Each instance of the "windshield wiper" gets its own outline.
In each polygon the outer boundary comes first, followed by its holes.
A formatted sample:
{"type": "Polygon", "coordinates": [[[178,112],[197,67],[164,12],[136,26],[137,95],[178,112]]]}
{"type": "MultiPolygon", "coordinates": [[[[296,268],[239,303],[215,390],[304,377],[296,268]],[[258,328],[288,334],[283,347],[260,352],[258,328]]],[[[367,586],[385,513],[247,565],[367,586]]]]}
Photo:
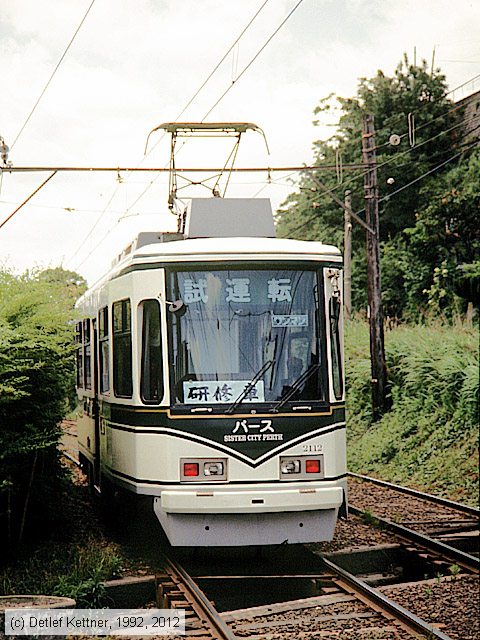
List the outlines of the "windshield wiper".
{"type": "Polygon", "coordinates": [[[245,398],[255,386],[261,377],[272,367],[275,362],[275,358],[270,360],[267,360],[261,368],[255,375],[252,379],[246,386],[242,392],[237,398],[225,411],[225,413],[232,413],[242,403],[245,398]]]}
{"type": "Polygon", "coordinates": [[[320,367],[320,363],[314,363],[309,366],[294,382],[290,387],[287,392],[283,395],[277,403],[271,410],[273,412],[277,412],[298,390],[320,367]]]}

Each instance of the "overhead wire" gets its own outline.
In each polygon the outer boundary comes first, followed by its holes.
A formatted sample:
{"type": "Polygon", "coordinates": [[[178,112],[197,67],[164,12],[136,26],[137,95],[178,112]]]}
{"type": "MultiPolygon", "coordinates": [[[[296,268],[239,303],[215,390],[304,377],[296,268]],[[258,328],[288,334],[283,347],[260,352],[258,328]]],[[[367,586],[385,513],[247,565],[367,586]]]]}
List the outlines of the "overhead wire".
{"type": "Polygon", "coordinates": [[[202,123],[225,97],[228,93],[252,65],[261,54],[271,41],[303,2],[303,0],[299,0],[280,24],[253,57],[242,70],[238,76],[234,79],[224,92],[202,118],[202,123]]]}
{"type": "MultiPolygon", "coordinates": [[[[480,78],[480,74],[477,74],[465,82],[446,92],[436,100],[428,101],[424,102],[410,113],[417,116],[424,108],[429,107],[469,84],[474,82],[480,78]]],[[[452,112],[462,108],[463,105],[459,105],[458,103],[452,103],[450,107],[442,114],[439,115],[431,121],[425,122],[415,129],[418,131],[429,125],[452,112]]],[[[377,129],[376,134],[378,135],[386,131],[392,134],[392,128],[396,123],[405,119],[405,113],[395,119],[386,126],[377,129]]],[[[388,140],[387,142],[377,146],[376,149],[389,144],[388,140]]],[[[402,138],[408,135],[408,131],[399,136],[402,138]]]]}
{"type": "MultiPolygon", "coordinates": [[[[452,131],[455,129],[475,121],[480,116],[474,116],[466,121],[459,122],[447,129],[442,131],[419,143],[415,147],[411,147],[401,152],[391,156],[383,162],[376,165],[377,170],[409,154],[428,143],[433,141],[439,137],[452,131]]],[[[340,184],[336,185],[327,191],[323,194],[330,194],[337,190],[350,184],[365,175],[363,169],[362,171],[340,184]]]]}
{"type": "MultiPolygon", "coordinates": [[[[188,108],[194,101],[205,87],[213,76],[237,45],[269,1],[270,0],[264,0],[264,1],[236,39],[228,49],[209,74],[176,117],[174,121],[178,121],[188,108]]],[[[155,148],[159,144],[160,140],[158,140],[144,156],[145,159],[155,148]]],[[[160,137],[163,139],[164,135],[160,137]]]]}
{"type": "MultiPolygon", "coordinates": [[[[223,93],[204,115],[200,121],[202,124],[210,114],[220,103],[237,82],[252,65],[271,41],[293,14],[303,1],[304,0],[299,0],[296,4],[262,46],[244,67],[240,73],[231,83],[223,93]]],[[[129,210],[138,202],[158,179],[158,177],[151,182],[128,209],[129,210]]],[[[162,136],[160,140],[154,145],[151,150],[157,145],[164,136],[162,136]]],[[[187,143],[183,142],[181,148],[187,143]]]]}
{"type": "MultiPolygon", "coordinates": [[[[231,52],[248,30],[270,0],[264,0],[253,16],[208,75],[184,106],[175,119],[177,122],[205,87],[226,59],[231,52]]],[[[110,204],[116,195],[120,187],[119,183],[115,188],[111,198],[87,235],[69,260],[69,262],[76,256],[92,234],[105,214],[110,204]]],[[[143,197],[156,181],[159,176],[153,179],[140,194],[125,210],[124,215],[128,215],[129,212],[143,197]]],[[[160,139],[152,146],[148,152],[144,154],[138,164],[140,165],[153,151],[164,137],[163,134],[160,139]]],[[[92,251],[87,257],[91,255],[92,251]]]]}
{"type": "Polygon", "coordinates": [[[109,206],[112,202],[118,191],[119,186],[118,184],[104,208],[100,213],[95,222],[81,243],[74,252],[67,260],[67,264],[71,264],[74,258],[77,256],[81,249],[92,235],[98,225],[103,217],[109,206]]]}
{"type": "MultiPolygon", "coordinates": [[[[448,164],[460,156],[476,146],[477,146],[477,142],[475,142],[470,144],[464,149],[460,151],[453,156],[414,179],[405,185],[403,185],[391,193],[383,197],[378,200],[379,204],[383,202],[388,200],[395,195],[435,172],[444,166],[448,164]]],[[[360,212],[364,212],[363,208],[360,212]]]]}
{"type": "Polygon", "coordinates": [[[24,205],[28,203],[31,198],[32,198],[56,175],[57,171],[53,171],[27,198],[5,219],[0,223],[0,229],[10,220],[22,209],[24,205]]]}
{"type": "MultiPolygon", "coordinates": [[[[202,123],[218,105],[258,57],[304,0],[299,0],[286,17],[243,69],[240,73],[232,82],[202,118],[202,123]]],[[[205,86],[219,67],[238,43],[243,35],[264,7],[267,2],[264,2],[242,32],[216,66],[189,101],[177,118],[178,119],[190,105],[200,92],[205,86]]],[[[154,180],[152,180],[126,210],[125,215],[139,202],[158,179],[158,175],[154,180]]],[[[444,97],[464,86],[480,77],[480,74],[465,82],[444,94],[444,97]]],[[[339,186],[344,186],[348,183],[364,174],[362,173],[339,186]]],[[[159,144],[160,140],[150,149],[149,154],[159,144]]],[[[427,102],[425,106],[430,105],[431,107],[432,102],[427,102]]],[[[431,123],[425,123],[421,127],[431,123]]],[[[441,117],[439,115],[435,120],[441,117]]]]}
{"type": "MultiPolygon", "coordinates": [[[[469,84],[473,84],[480,77],[479,73],[468,80],[448,91],[443,94],[438,99],[430,101],[425,101],[410,113],[413,115],[417,114],[427,107],[430,107],[451,94],[469,84]]],[[[429,126],[441,118],[444,117],[450,113],[458,110],[464,106],[457,103],[451,103],[450,107],[444,112],[433,119],[420,125],[416,129],[417,132],[425,127],[429,126]]],[[[400,115],[388,124],[376,129],[376,136],[378,137],[386,132],[391,134],[396,123],[400,122],[406,118],[407,114],[400,115]]],[[[377,150],[389,145],[389,141],[376,145],[377,150]]],[[[408,134],[408,130],[404,133],[400,134],[400,138],[405,138],[408,134]]],[[[339,126],[339,122],[332,125],[329,124],[325,126],[339,126]]]]}
{"type": "MultiPolygon", "coordinates": [[[[450,108],[432,120],[424,123],[416,128],[417,133],[421,130],[449,114],[460,109],[464,105],[453,104],[450,108]]],[[[341,187],[345,187],[364,175],[363,169],[356,175],[352,176],[338,185],[324,192],[325,195],[330,194],[341,187]]],[[[480,78],[480,73],[467,80],[444,94],[442,97],[443,98],[471,83],[480,78]]],[[[376,134],[377,136],[383,132],[387,131],[391,133],[393,124],[391,122],[389,125],[376,130],[376,134]]],[[[434,102],[438,102],[440,98],[434,101],[430,101],[423,104],[417,109],[412,112],[413,114],[417,113],[426,106],[431,106],[434,102]]],[[[390,144],[388,141],[374,147],[378,150],[390,144]]],[[[377,166],[377,168],[389,163],[391,161],[389,160],[377,166]]],[[[400,138],[407,137],[408,131],[400,135],[400,138]]],[[[393,122],[398,122],[406,116],[403,115],[393,122]]],[[[394,159],[398,158],[398,154],[397,154],[391,158],[394,159]]],[[[417,148],[423,144],[416,145],[417,148]]],[[[408,153],[411,149],[406,152],[403,153],[408,153]]],[[[434,139],[433,137],[428,140],[434,139]]]]}
{"type": "MultiPolygon", "coordinates": [[[[472,149],[479,145],[477,141],[476,141],[467,146],[467,147],[445,161],[436,166],[399,188],[395,191],[383,197],[378,200],[379,204],[390,199],[390,198],[416,183],[435,172],[441,168],[472,149]]],[[[319,217],[316,215],[312,215],[300,225],[289,231],[290,235],[302,230],[306,226],[319,217]]],[[[365,207],[355,211],[355,215],[359,216],[361,214],[365,211],[365,207]]]]}
{"type": "Polygon", "coordinates": [[[79,32],[92,8],[96,0],[92,0],[89,6],[84,14],[82,19],[69,42],[46,83],[39,96],[11,145],[11,150],[13,148],[23,132],[34,113],[52,81],[79,32]]]}
{"type": "MultiPolygon", "coordinates": [[[[478,119],[478,116],[474,116],[466,122],[458,123],[449,129],[442,131],[428,139],[420,143],[415,147],[410,148],[399,154],[393,156],[384,162],[376,165],[377,170],[406,155],[410,153],[414,150],[434,140],[440,136],[451,131],[461,125],[469,124],[469,123],[478,119]]],[[[323,191],[323,195],[329,195],[331,194],[341,187],[344,187],[360,178],[364,176],[364,170],[362,172],[345,181],[342,185],[336,185],[327,191],[323,191]]],[[[288,232],[292,234],[299,231],[318,217],[316,215],[312,215],[307,220],[299,226],[288,232]]],[[[364,212],[364,207],[355,213],[358,215],[364,212]]],[[[468,132],[468,135],[472,132],[468,132]]]]}
{"type": "MultiPolygon", "coordinates": [[[[302,4],[303,0],[299,0],[262,46],[250,60],[237,77],[229,86],[202,118],[201,122],[203,122],[224,98],[231,89],[253,64],[275,36],[290,18],[300,5],[302,4]]],[[[152,181],[127,209],[125,213],[128,213],[131,209],[136,204],[141,200],[147,191],[151,188],[158,178],[158,177],[152,181]]],[[[76,268],[79,268],[90,256],[103,241],[106,237],[107,233],[91,251],[82,262],[78,264],[76,268]]],[[[264,2],[253,18],[249,23],[248,27],[266,4],[264,2]]],[[[233,48],[232,46],[229,51],[233,48]]],[[[75,255],[79,252],[77,251],[75,255]]]]}

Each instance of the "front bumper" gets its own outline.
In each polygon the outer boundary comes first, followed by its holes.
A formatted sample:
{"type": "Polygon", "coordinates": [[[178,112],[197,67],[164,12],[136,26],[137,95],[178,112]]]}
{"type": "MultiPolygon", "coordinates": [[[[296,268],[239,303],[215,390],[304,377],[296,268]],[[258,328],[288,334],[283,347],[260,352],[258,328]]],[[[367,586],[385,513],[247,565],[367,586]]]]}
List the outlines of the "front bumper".
{"type": "Polygon", "coordinates": [[[343,488],[339,486],[325,487],[262,489],[258,490],[238,489],[227,491],[223,488],[204,487],[162,491],[161,496],[154,498],[154,510],[172,546],[183,546],[187,547],[271,545],[316,542],[332,539],[339,509],[343,502],[343,488]]]}
{"type": "Polygon", "coordinates": [[[271,490],[236,490],[206,489],[170,490],[162,491],[159,506],[165,513],[204,514],[264,513],[302,511],[325,509],[338,509],[343,502],[343,490],[340,486],[317,488],[290,488],[271,490]]]}

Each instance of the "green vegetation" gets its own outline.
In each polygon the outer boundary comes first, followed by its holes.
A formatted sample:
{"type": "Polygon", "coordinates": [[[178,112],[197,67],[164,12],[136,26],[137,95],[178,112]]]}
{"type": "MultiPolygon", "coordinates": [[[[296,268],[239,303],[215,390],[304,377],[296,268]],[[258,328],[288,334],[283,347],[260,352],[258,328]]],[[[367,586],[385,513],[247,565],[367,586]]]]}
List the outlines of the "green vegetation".
{"type": "MultiPolygon", "coordinates": [[[[314,141],[314,163],[335,165],[362,162],[362,118],[368,112],[375,118],[379,196],[380,240],[383,307],[388,326],[398,327],[386,332],[386,357],[393,407],[378,423],[372,419],[368,325],[358,320],[349,323],[346,334],[349,458],[350,469],[395,481],[413,484],[462,500],[474,502],[478,494],[478,329],[472,328],[478,320],[480,269],[480,147],[471,145],[480,124],[466,137],[462,110],[449,99],[445,77],[438,69],[430,70],[425,62],[411,65],[406,56],[390,77],[380,70],[372,79],[361,78],[354,98],[326,97],[315,110],[319,123],[339,122],[332,138],[314,141]],[[399,145],[389,144],[392,133],[401,136],[399,145]]],[[[343,210],[331,197],[330,191],[343,200],[345,188],[351,190],[352,210],[364,216],[363,170],[343,172],[342,181],[335,171],[304,172],[277,214],[279,236],[321,241],[343,247],[343,210]]],[[[354,221],[352,236],[352,306],[358,317],[364,317],[367,303],[365,231],[354,221]]]]}
{"type": "Polygon", "coordinates": [[[110,606],[102,581],[118,577],[130,566],[119,544],[111,541],[105,531],[105,527],[96,504],[92,501],[86,482],[74,469],[73,477],[62,483],[62,487],[54,495],[56,508],[59,514],[56,519],[57,526],[49,531],[44,528],[36,539],[32,536],[30,540],[19,549],[15,558],[11,557],[7,566],[0,570],[0,595],[17,594],[35,594],[65,596],[75,599],[78,605],[86,608],[106,606],[110,606]]]}
{"type": "Polygon", "coordinates": [[[386,349],[393,404],[392,410],[376,423],[372,419],[370,397],[370,371],[368,326],[364,322],[353,321],[347,324],[346,337],[347,415],[349,468],[353,471],[372,474],[387,480],[424,487],[435,493],[474,504],[478,501],[478,428],[479,359],[477,330],[460,324],[446,326],[439,323],[410,326],[400,326],[386,333],[386,349]]]}
{"type": "MultiPolygon", "coordinates": [[[[362,162],[362,118],[365,113],[372,113],[375,119],[380,211],[380,228],[383,304],[386,317],[418,321],[426,313],[437,312],[449,319],[466,311],[479,298],[480,238],[478,222],[480,210],[480,148],[473,148],[472,139],[465,137],[461,111],[448,97],[445,77],[436,70],[433,74],[425,62],[418,66],[410,64],[406,57],[390,78],[380,70],[372,79],[361,78],[356,96],[347,99],[329,96],[322,101],[315,111],[323,123],[338,113],[339,126],[333,138],[314,141],[314,162],[320,164],[353,163],[362,162]],[[399,146],[388,144],[392,133],[402,136],[399,146]],[[413,114],[415,122],[409,132],[416,140],[409,139],[408,114],[413,114]]],[[[351,189],[353,210],[362,214],[364,207],[363,170],[345,172],[340,185],[335,172],[303,172],[297,185],[277,214],[279,236],[311,240],[319,240],[342,247],[343,242],[343,211],[325,190],[331,190],[342,200],[345,189],[351,189]]],[[[358,311],[366,308],[365,231],[354,222],[352,241],[352,307],[358,311]]]]}
{"type": "Polygon", "coordinates": [[[0,272],[0,555],[13,551],[31,531],[46,530],[46,522],[54,527],[59,518],[56,497],[62,486],[64,475],[56,446],[60,435],[60,423],[74,398],[73,307],[76,297],[84,290],[85,282],[78,275],[58,268],[16,276],[6,271],[0,272]]]}
{"type": "Polygon", "coordinates": [[[103,581],[120,576],[123,564],[122,557],[114,544],[108,543],[97,534],[80,542],[52,545],[52,542],[43,544],[0,574],[0,594],[46,594],[74,598],[79,608],[108,606],[103,581]]]}

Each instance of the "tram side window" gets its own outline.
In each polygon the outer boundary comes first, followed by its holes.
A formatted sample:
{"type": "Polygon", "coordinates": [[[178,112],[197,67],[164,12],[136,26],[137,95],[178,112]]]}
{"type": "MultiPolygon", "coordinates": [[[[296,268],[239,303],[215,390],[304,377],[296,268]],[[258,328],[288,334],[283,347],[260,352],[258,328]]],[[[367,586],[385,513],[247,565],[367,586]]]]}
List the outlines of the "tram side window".
{"type": "Polygon", "coordinates": [[[92,384],[91,383],[91,341],[90,320],[88,319],[83,321],[83,335],[84,339],[83,346],[83,355],[84,377],[84,385],[86,389],[91,389],[92,384]]]}
{"type": "Polygon", "coordinates": [[[82,321],[76,324],[75,340],[76,346],[76,386],[79,388],[83,388],[83,326],[82,321]]]}
{"type": "Polygon", "coordinates": [[[129,299],[116,302],[113,305],[113,382],[115,395],[119,397],[132,397],[133,388],[132,377],[132,346],[131,323],[131,304],[129,299]]]}
{"type": "Polygon", "coordinates": [[[108,307],[104,307],[99,312],[99,371],[100,393],[108,393],[110,389],[109,370],[109,335],[108,312],[108,307]]]}
{"type": "Polygon", "coordinates": [[[330,324],[331,346],[331,353],[333,380],[333,386],[335,397],[338,401],[342,398],[343,392],[343,381],[341,355],[340,323],[341,305],[339,298],[336,296],[332,296],[330,300],[330,324]]]}
{"type": "Polygon", "coordinates": [[[161,336],[160,307],[158,301],[154,300],[146,300],[140,305],[143,311],[142,332],[141,387],[141,396],[143,401],[148,404],[158,404],[163,396],[162,354],[161,353],[162,343],[161,336]]]}

